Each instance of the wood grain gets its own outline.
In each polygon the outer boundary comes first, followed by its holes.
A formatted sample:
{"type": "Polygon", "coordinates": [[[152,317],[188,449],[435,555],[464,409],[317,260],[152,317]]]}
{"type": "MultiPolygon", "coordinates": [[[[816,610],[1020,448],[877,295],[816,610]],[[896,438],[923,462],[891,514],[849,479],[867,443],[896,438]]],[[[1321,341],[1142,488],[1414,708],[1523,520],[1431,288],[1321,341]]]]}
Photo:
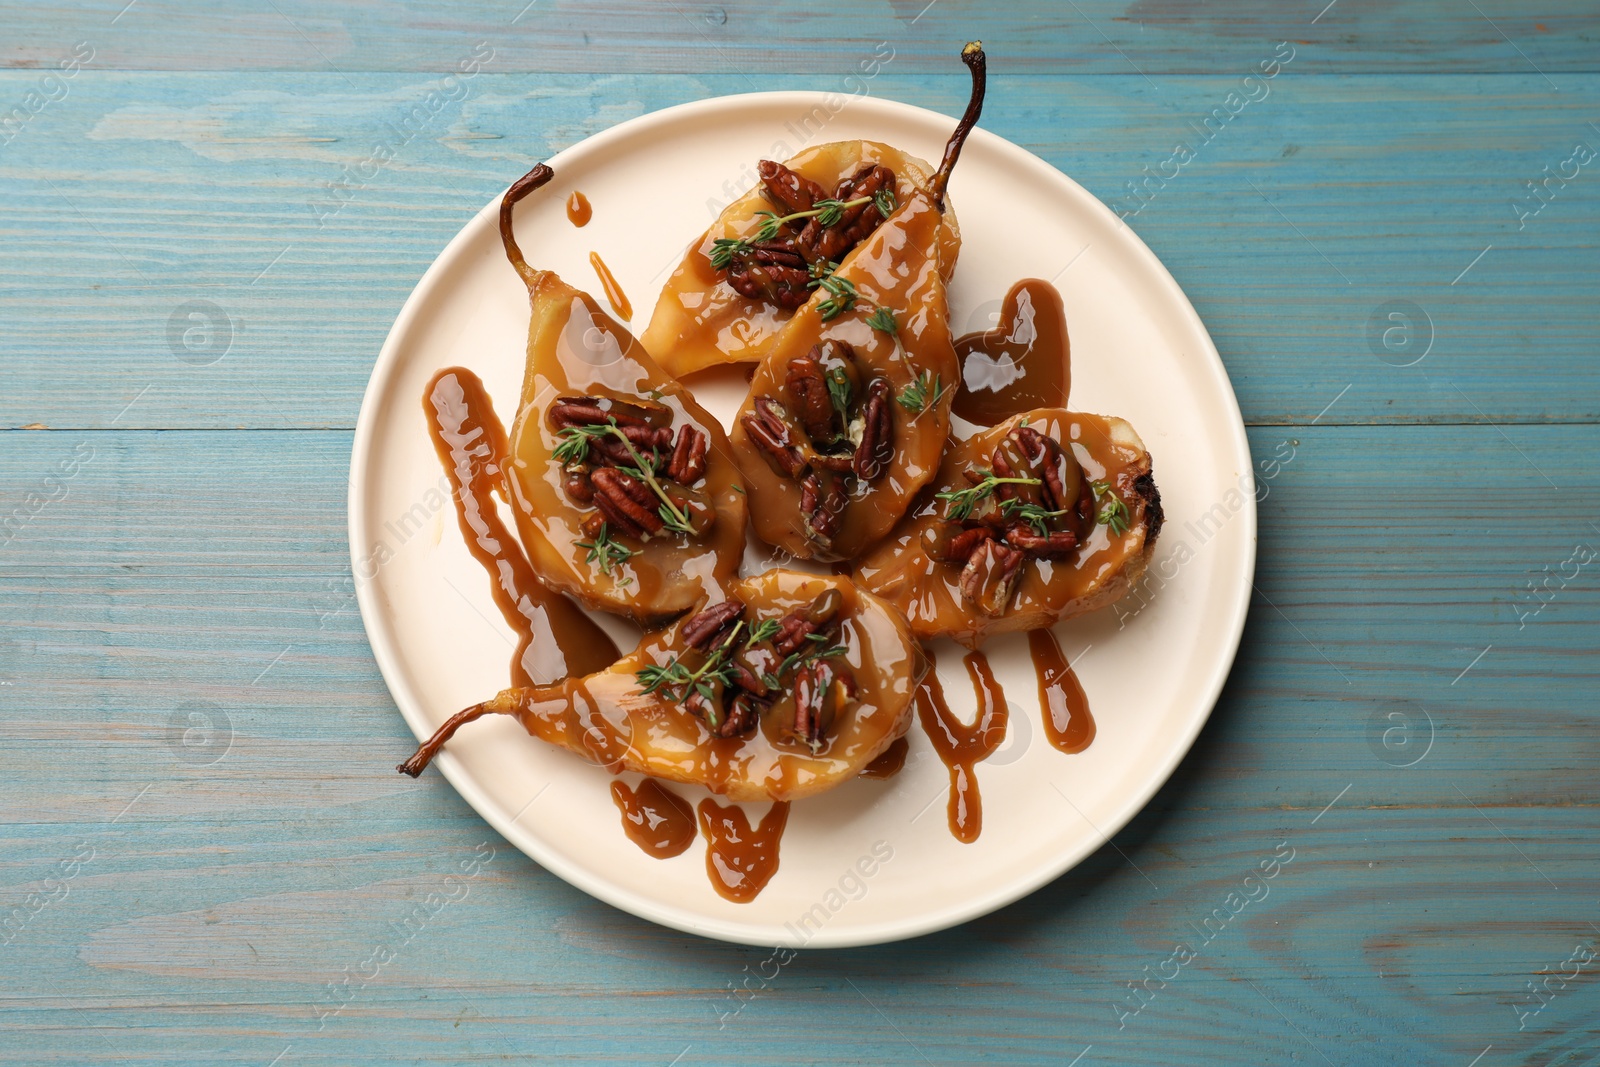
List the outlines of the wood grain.
{"type": "Polygon", "coordinates": [[[1596,72],[1593,40],[1600,17],[1584,0],[1545,0],[1534,9],[1513,0],[1478,0],[1475,6],[1442,0],[1417,0],[1385,5],[1257,0],[1196,4],[1175,0],[1079,0],[1065,5],[1039,0],[985,6],[968,0],[890,0],[839,8],[795,2],[748,4],[631,0],[599,5],[560,0],[467,1],[442,8],[415,3],[339,6],[292,0],[257,5],[237,0],[196,7],[167,0],[78,0],[43,9],[7,0],[0,63],[21,68],[47,66],[79,38],[95,42],[99,66],[133,70],[446,71],[479,41],[491,41],[511,71],[689,73],[716,70],[763,82],[772,73],[820,72],[844,77],[882,40],[896,48],[897,60],[916,72],[941,72],[964,41],[977,37],[1019,69],[1096,74],[1218,73],[1252,65],[1280,39],[1318,46],[1317,71],[1596,72]]]}
{"type": "MultiPolygon", "coordinates": [[[[62,103],[39,114],[0,154],[15,233],[0,264],[0,311],[8,325],[11,387],[0,394],[0,426],[106,427],[145,386],[150,387],[118,427],[351,427],[376,352],[416,279],[463,223],[528,164],[618,120],[692,99],[746,88],[730,77],[478,76],[471,93],[322,224],[307,206],[431,81],[415,77],[363,74],[359,91],[335,76],[99,74],[83,71],[62,103]],[[232,326],[231,345],[217,362],[199,367],[177,357],[168,324],[189,301],[205,301],[232,326]]],[[[1194,141],[1198,157],[1129,220],[1189,293],[1229,367],[1247,419],[1258,424],[1307,422],[1349,387],[1325,418],[1335,422],[1588,421],[1600,416],[1600,380],[1593,372],[1593,282],[1584,267],[1600,233],[1600,185],[1586,168],[1521,228],[1510,204],[1545,167],[1558,168],[1576,140],[1600,149],[1600,76],[1575,77],[1569,91],[1552,95],[1535,76],[1301,77],[1293,64],[1206,146],[1191,127],[1225,99],[1237,79],[1168,78],[1159,97],[1140,78],[1013,77],[997,84],[984,124],[1045,157],[1107,201],[1134,209],[1125,186],[1169,157],[1174,140],[1194,141]],[[1393,300],[1420,306],[1435,340],[1427,360],[1395,368],[1373,354],[1371,330],[1393,300]]],[[[873,91],[957,113],[966,91],[958,78],[883,73],[873,91]]],[[[768,88],[826,87],[814,79],[770,78],[768,88]]],[[[0,89],[26,84],[22,74],[5,74],[0,89]]]]}
{"type": "Polygon", "coordinates": [[[1600,148],[1600,14],[1579,0],[1299,4],[1138,2],[794,4],[383,4],[6,3],[0,22],[0,702],[0,1064],[616,1063],[621,1064],[1437,1064],[1470,1067],[1600,1064],[1600,965],[1563,980],[1575,946],[1600,943],[1596,712],[1600,570],[1567,562],[1600,546],[1600,409],[1593,268],[1600,204],[1588,165],[1520,224],[1511,204],[1583,142],[1600,148]],[[512,850],[437,776],[412,783],[389,769],[412,742],[376,670],[351,597],[344,486],[354,417],[377,348],[416,279],[458,227],[528,163],[638,113],[718,94],[791,87],[843,91],[881,41],[894,52],[869,91],[955,114],[966,93],[948,53],[974,35],[997,57],[986,123],[1130,212],[1127,184],[1156,169],[1282,40],[1295,59],[1129,219],[1190,294],[1230,367],[1264,489],[1256,595],[1237,666],[1200,742],[1148,808],[1085,864],[1010,908],[943,934],[862,951],[804,952],[747,1002],[731,993],[769,954],[653,927],[588,898],[512,850]],[[494,54],[468,93],[322,227],[305,203],[482,41],[494,54]],[[1417,365],[1371,347],[1392,301],[1411,301],[1432,321],[1433,347],[1417,365]],[[225,354],[174,348],[168,322],[189,301],[215,304],[233,329],[225,354]],[[1293,850],[1264,896],[1218,927],[1216,911],[1274,849],[1293,850]],[[489,849],[466,897],[416,926],[418,902],[489,849]],[[375,979],[344,985],[380,945],[396,953],[375,979]],[[48,79],[80,41],[94,54],[72,78],[48,79]],[[1165,968],[1179,942],[1197,953],[1173,975],[1165,968]],[[213,726],[181,744],[193,711],[213,726]]]}
{"type": "MultiPolygon", "coordinates": [[[[584,897],[514,853],[437,779],[412,784],[389,769],[408,744],[348,603],[343,503],[347,432],[12,432],[0,457],[0,493],[13,500],[84,439],[94,451],[59,498],[9,543],[0,594],[9,622],[4,750],[25,752],[0,791],[0,880],[19,898],[84,841],[96,852],[63,902],[40,913],[4,951],[28,966],[0,970],[0,1062],[81,1062],[90,1019],[125,1062],[215,1062],[218,1048],[264,1064],[288,1045],[299,1062],[463,1062],[498,1056],[667,1063],[690,1045],[687,1062],[1065,1062],[1092,1043],[1095,1062],[1139,1064],[1181,1045],[1183,1063],[1302,1060],[1382,1064],[1474,1055],[1490,1042],[1540,1063],[1588,1037],[1587,987],[1576,985],[1519,1032],[1515,1005],[1526,981],[1593,933],[1596,632],[1600,595],[1586,573],[1519,630],[1515,604],[1523,580],[1595,533],[1597,427],[1337,427],[1294,427],[1294,457],[1264,484],[1259,590],[1230,687],[1185,767],[1111,847],[1036,896],[956,931],[873,950],[804,954],[736,1017],[726,987],[766,955],[657,929],[584,897]],[[439,916],[319,1032],[335,982],[484,840],[499,851],[466,900],[439,916]],[[1282,841],[1296,854],[1263,900],[1242,913],[1132,1019],[1128,986],[1152,970],[1282,841]],[[1395,708],[1432,717],[1432,747],[1415,767],[1392,767],[1371,744],[1371,723],[1395,708]],[[177,761],[169,718],[180,709],[224,710],[232,743],[213,765],[177,761]],[[1543,518],[1514,541],[1485,517],[1482,495],[1438,476],[1466,459],[1510,513],[1543,518]],[[1530,456],[1562,491],[1527,478],[1530,456]]],[[[1281,456],[1282,428],[1252,431],[1257,456],[1281,456]]]]}

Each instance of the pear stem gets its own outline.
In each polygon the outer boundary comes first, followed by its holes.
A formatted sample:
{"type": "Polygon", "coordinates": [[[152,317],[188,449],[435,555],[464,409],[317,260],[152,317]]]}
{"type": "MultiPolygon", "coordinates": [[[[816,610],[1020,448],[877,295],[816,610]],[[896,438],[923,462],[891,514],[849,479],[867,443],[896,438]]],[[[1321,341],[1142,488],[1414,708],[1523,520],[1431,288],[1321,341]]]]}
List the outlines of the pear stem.
{"type": "Polygon", "coordinates": [[[460,727],[488,714],[515,714],[515,709],[496,705],[493,700],[471,706],[457,713],[440,726],[428,740],[422,743],[411,757],[397,766],[397,771],[416,779],[460,727]]]}
{"type": "Polygon", "coordinates": [[[531,193],[542,187],[554,177],[553,169],[541,162],[511,185],[502,198],[499,219],[499,230],[507,257],[520,276],[530,285],[535,283],[539,273],[528,265],[516,240],[513,225],[513,213],[515,205],[531,193]]]}
{"type": "Polygon", "coordinates": [[[961,52],[961,59],[970,69],[972,76],[972,87],[967,108],[948,143],[940,166],[933,180],[934,200],[936,208],[942,213],[945,207],[945,191],[950,175],[968,136],[977,123],[982,110],[986,89],[986,55],[979,40],[968,43],[961,52]]]}

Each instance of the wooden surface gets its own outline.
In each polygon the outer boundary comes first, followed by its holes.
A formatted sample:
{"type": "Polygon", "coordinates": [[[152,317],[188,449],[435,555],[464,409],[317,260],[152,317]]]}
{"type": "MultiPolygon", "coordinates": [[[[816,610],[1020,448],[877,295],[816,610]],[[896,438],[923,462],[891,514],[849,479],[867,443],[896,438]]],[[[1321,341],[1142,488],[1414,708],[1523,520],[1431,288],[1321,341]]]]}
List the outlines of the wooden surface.
{"type": "Polygon", "coordinates": [[[1600,150],[1600,19],[1592,1],[1008,3],[1004,14],[958,0],[845,4],[479,4],[107,3],[0,4],[0,107],[29,115],[0,133],[0,522],[0,752],[0,905],[26,917],[0,934],[0,1062],[21,1064],[810,1063],[1580,1065],[1599,1061],[1600,907],[1596,668],[1600,562],[1569,562],[1600,547],[1600,388],[1595,253],[1600,221],[1600,159],[1584,167],[1521,225],[1511,203],[1581,143],[1600,150]],[[1113,204],[1286,39],[1295,59],[1129,222],[1166,262],[1209,326],[1237,387],[1264,485],[1257,592],[1237,667],[1201,741],[1147,811],[1081,867],[1009,909],[946,933],[872,950],[802,953],[736,1014],[732,990],[769,955],[658,929],[585,897],[513,851],[437,778],[413,784],[388,769],[411,742],[373,664],[351,596],[343,500],[353,421],[377,347],[418,276],[460,224],[533,159],[631,116],[706,95],[778,88],[838,89],[880,41],[895,51],[869,91],[954,113],[965,90],[947,55],[970,36],[989,44],[997,86],[984,125],[1034,150],[1113,204]],[[419,136],[322,225],[307,202],[482,41],[495,57],[419,136]],[[1134,993],[1281,842],[1294,859],[1173,978],[1134,993]],[[1414,365],[1368,340],[1394,300],[1431,320],[1431,349],[1414,365]],[[490,854],[468,893],[407,940],[397,926],[464,861],[490,854]],[[397,955],[370,983],[331,987],[391,942],[397,955]],[[183,338],[168,323],[195,308],[220,328],[183,338]],[[69,80],[45,80],[84,41],[93,55],[69,80]],[[215,734],[181,742],[193,712],[219,725],[215,734]]]}

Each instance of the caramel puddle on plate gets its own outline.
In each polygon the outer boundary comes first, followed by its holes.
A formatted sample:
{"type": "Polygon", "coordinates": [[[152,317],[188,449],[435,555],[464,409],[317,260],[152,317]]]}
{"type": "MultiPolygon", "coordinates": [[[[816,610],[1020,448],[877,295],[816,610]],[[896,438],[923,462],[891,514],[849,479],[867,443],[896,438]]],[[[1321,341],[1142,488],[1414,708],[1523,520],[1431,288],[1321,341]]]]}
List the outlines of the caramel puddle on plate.
{"type": "Polygon", "coordinates": [[[580,228],[585,227],[592,217],[592,206],[582,192],[574,191],[569,198],[566,204],[566,215],[573,226],[580,228]]]}
{"type": "Polygon", "coordinates": [[[779,846],[789,813],[790,802],[775,802],[753,831],[743,810],[737,805],[724,806],[709,798],[700,802],[698,809],[700,827],[708,842],[706,865],[712,886],[721,897],[736,903],[747,903],[759,895],[776,872],[779,864],[779,846]]]}
{"type": "Polygon", "coordinates": [[[936,663],[932,663],[917,692],[915,705],[918,716],[937,753],[950,772],[951,786],[947,810],[949,829],[959,842],[970,843],[978,839],[982,829],[981,797],[974,771],[974,765],[992,754],[1005,739],[1009,716],[1008,705],[983,653],[971,652],[962,659],[976,690],[978,710],[972,725],[963,724],[949,709],[936,673],[936,663]]]}
{"type": "Polygon", "coordinates": [[[1028,639],[1038,683],[1045,734],[1053,746],[1064,753],[1077,753],[1087,748],[1096,736],[1096,725],[1091,713],[1087,696],[1051,630],[1043,629],[1029,632],[1028,639]]]}
{"type": "Polygon", "coordinates": [[[884,752],[870,762],[859,772],[858,777],[874,779],[888,779],[894,777],[903,769],[909,749],[909,744],[906,738],[902,737],[893,742],[884,752]]]}
{"type": "Polygon", "coordinates": [[[496,490],[503,494],[509,454],[508,438],[481,380],[468,369],[452,367],[440,371],[426,384],[423,403],[429,434],[451,484],[459,524],[468,550],[490,575],[495,603],[519,639],[511,664],[511,684],[518,687],[552,683],[601,670],[621,657],[612,639],[571,601],[540,583],[520,546],[499,517],[494,498],[496,490]],[[534,631],[554,638],[534,642],[534,631]]]}
{"type": "Polygon", "coordinates": [[[589,256],[590,262],[600,281],[609,304],[620,319],[631,320],[633,309],[625,293],[597,252],[591,252],[589,256]]]}
{"type": "Polygon", "coordinates": [[[659,859],[671,858],[685,852],[696,836],[695,812],[689,803],[653,778],[646,778],[633,790],[622,781],[613,781],[610,786],[613,801],[621,813],[624,833],[647,854],[659,859]]]}
{"type": "Polygon", "coordinates": [[[1038,408],[1065,407],[1070,390],[1070,346],[1062,298],[1051,283],[1031,278],[1016,282],[1003,299],[999,325],[994,329],[967,334],[955,339],[955,348],[961,363],[961,385],[953,404],[953,413],[981,426],[993,426],[1014,415],[1038,408]]]}

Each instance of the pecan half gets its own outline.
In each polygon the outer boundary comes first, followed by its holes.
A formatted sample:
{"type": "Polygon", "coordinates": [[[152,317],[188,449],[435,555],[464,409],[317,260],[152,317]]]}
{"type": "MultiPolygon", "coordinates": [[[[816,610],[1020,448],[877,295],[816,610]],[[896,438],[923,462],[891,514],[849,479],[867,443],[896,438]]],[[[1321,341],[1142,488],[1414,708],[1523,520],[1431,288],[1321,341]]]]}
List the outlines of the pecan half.
{"type": "Polygon", "coordinates": [[[985,526],[979,526],[962,531],[950,540],[946,549],[945,558],[951,562],[965,563],[982,542],[994,539],[994,532],[985,526]]]}
{"type": "Polygon", "coordinates": [[[868,387],[862,411],[864,424],[861,438],[853,458],[853,466],[856,476],[870,482],[880,476],[893,458],[893,429],[890,385],[886,378],[875,378],[868,387]]]}
{"type": "Polygon", "coordinates": [[[1008,527],[1004,537],[1008,544],[1030,556],[1056,558],[1069,554],[1077,545],[1078,539],[1075,533],[1069,530],[1054,530],[1042,535],[1027,523],[1017,522],[1008,527]]]}
{"type": "Polygon", "coordinates": [[[960,575],[959,585],[963,595],[979,612],[990,616],[999,616],[1004,612],[1011,598],[1021,566],[1025,559],[1024,552],[992,539],[986,539],[981,542],[968,560],[960,575]]]}
{"type": "Polygon", "coordinates": [[[591,468],[585,463],[567,469],[563,487],[568,497],[579,504],[588,504],[593,501],[594,491],[590,480],[591,468]]]}
{"type": "Polygon", "coordinates": [[[691,486],[705,475],[707,464],[708,437],[703,431],[688,423],[680,427],[676,443],[664,471],[666,477],[685,486],[691,486]]]}
{"type": "Polygon", "coordinates": [[[786,411],[781,405],[766,397],[759,397],[754,404],[754,410],[745,414],[741,421],[749,437],[760,449],[775,473],[794,480],[808,468],[805,458],[794,442],[786,411]]]}
{"type": "Polygon", "coordinates": [[[743,616],[746,607],[742,602],[731,598],[703,610],[685,622],[679,632],[679,637],[692,647],[704,650],[711,648],[719,632],[743,616]]]}
{"type": "Polygon", "coordinates": [[[763,703],[747,692],[739,692],[734,698],[715,732],[718,737],[729,738],[744,735],[754,730],[759,723],[761,712],[764,708],[763,703]]]}
{"type": "Polygon", "coordinates": [[[849,498],[831,477],[826,487],[817,473],[813,471],[805,475],[801,483],[801,509],[807,531],[813,539],[824,545],[829,544],[842,526],[843,514],[849,498]]]}
{"type": "Polygon", "coordinates": [[[814,751],[820,748],[828,730],[835,721],[844,701],[854,696],[857,690],[854,676],[847,667],[819,659],[804,666],[797,672],[794,683],[795,717],[793,727],[794,733],[814,751]]]}
{"type": "Polygon", "coordinates": [[[792,358],[787,366],[785,385],[796,406],[802,426],[813,441],[827,443],[840,437],[841,429],[837,410],[831,398],[822,364],[822,345],[813,347],[808,354],[792,358]]]}
{"type": "Polygon", "coordinates": [[[786,215],[812,210],[816,201],[828,197],[825,189],[812,180],[801,175],[782,164],[771,160],[761,160],[758,164],[758,172],[766,194],[786,215]]]}
{"type": "Polygon", "coordinates": [[[621,532],[643,537],[659,532],[665,525],[657,512],[654,492],[643,482],[610,466],[595,470],[590,476],[595,505],[613,526],[621,532]]]}
{"type": "MultiPolygon", "coordinates": [[[[845,209],[839,220],[829,227],[821,227],[819,217],[811,217],[797,242],[817,260],[837,261],[874,230],[884,220],[874,201],[845,209]]],[[[886,167],[866,164],[854,175],[842,181],[836,192],[835,199],[846,202],[865,197],[869,198],[885,188],[894,188],[895,174],[886,167]]]]}
{"type": "Polygon", "coordinates": [[[805,256],[795,248],[792,237],[753,244],[748,252],[736,255],[726,271],[729,285],[742,295],[755,300],[762,300],[792,311],[805,304],[811,294],[809,265],[805,256]]]}
{"type": "Polygon", "coordinates": [[[786,656],[798,651],[811,635],[818,632],[832,621],[842,606],[842,599],[836,590],[829,590],[816,598],[804,608],[792,611],[781,619],[779,632],[772,641],[777,653],[786,656]]]}

